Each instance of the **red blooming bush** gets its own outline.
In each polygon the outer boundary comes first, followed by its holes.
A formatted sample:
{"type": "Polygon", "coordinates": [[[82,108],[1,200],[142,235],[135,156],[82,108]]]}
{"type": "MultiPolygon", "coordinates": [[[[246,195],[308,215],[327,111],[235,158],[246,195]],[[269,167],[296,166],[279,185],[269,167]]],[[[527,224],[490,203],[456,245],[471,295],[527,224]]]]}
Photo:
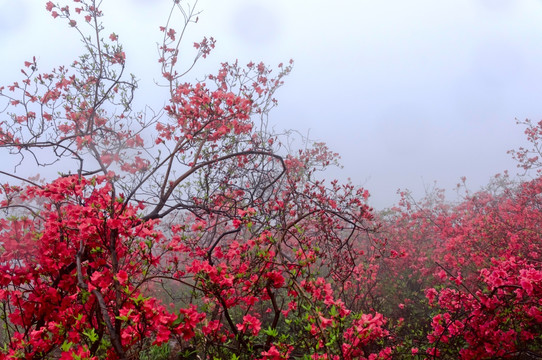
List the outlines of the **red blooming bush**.
{"type": "Polygon", "coordinates": [[[427,294],[430,304],[438,309],[439,313],[433,317],[432,324],[433,331],[427,336],[435,352],[465,359],[523,358],[538,357],[542,350],[540,335],[542,331],[542,307],[540,301],[542,297],[542,270],[539,264],[534,264],[512,257],[507,260],[493,259],[494,266],[481,270],[479,282],[486,288],[472,292],[460,287],[446,287],[440,290],[428,289],[427,294]]]}
{"type": "Polygon", "coordinates": [[[395,335],[403,339],[397,351],[403,355],[425,358],[462,358],[466,359],[523,358],[538,357],[542,354],[541,321],[542,298],[540,277],[542,220],[541,178],[515,183],[506,175],[496,177],[486,189],[466,196],[463,200],[455,204],[447,203],[439,191],[418,202],[405,195],[401,208],[394,209],[382,219],[384,224],[382,236],[386,236],[387,246],[403,253],[400,258],[383,260],[377,278],[378,287],[372,292],[376,308],[389,318],[403,318],[395,335]]]}
{"type": "Polygon", "coordinates": [[[291,152],[283,144],[290,141],[270,131],[265,120],[276,102],[273,96],[292,66],[280,64],[277,72],[262,64],[223,63],[218,73],[193,84],[181,80],[199,57],[205,58],[216,44],[212,38],[194,44],[194,59],[180,58],[179,46],[187,26],[195,20],[194,8],[174,0],[168,23],[159,29],[163,34],[159,59],[168,103],[160,112],[136,112],[132,100],[137,87],[134,76],[125,76],[127,57],[115,33],[106,36],[100,20],[103,15],[96,1],[74,0],[70,6],[46,2],[46,10],[83,34],[85,53],[70,66],[39,73],[37,60],[25,62],[24,79],[1,89],[0,147],[25,166],[33,165],[62,169],[56,178],[36,178],[0,171],[9,180],[1,185],[0,256],[0,359],[135,359],[170,355],[205,358],[283,359],[306,356],[315,359],[388,359],[392,351],[386,319],[365,304],[366,282],[381,245],[367,235],[376,229],[366,191],[345,183],[319,181],[315,173],[336,163],[337,157],[324,145],[307,143],[302,151],[291,152]],[[176,9],[185,18],[181,30],[172,26],[176,9]]]}

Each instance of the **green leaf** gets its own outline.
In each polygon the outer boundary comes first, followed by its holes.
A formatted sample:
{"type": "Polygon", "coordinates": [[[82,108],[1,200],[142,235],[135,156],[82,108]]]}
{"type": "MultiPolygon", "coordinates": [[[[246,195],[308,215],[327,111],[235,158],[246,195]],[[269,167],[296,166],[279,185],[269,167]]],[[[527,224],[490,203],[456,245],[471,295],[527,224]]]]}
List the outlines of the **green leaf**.
{"type": "Polygon", "coordinates": [[[73,343],[71,342],[67,342],[67,340],[60,346],[62,347],[60,347],[63,352],[68,352],[71,348],[73,345],[73,343]]]}
{"type": "Polygon", "coordinates": [[[102,253],[103,251],[104,250],[100,247],[98,246],[96,247],[91,249],[91,254],[98,253],[102,253]]]}
{"type": "Polygon", "coordinates": [[[264,333],[269,336],[273,337],[277,337],[278,335],[278,330],[276,328],[272,328],[269,326],[268,328],[263,330],[264,333]]]}
{"type": "Polygon", "coordinates": [[[96,333],[94,329],[93,328],[91,329],[87,329],[84,331],[83,332],[84,335],[87,336],[91,343],[93,343],[97,341],[99,337],[96,333]]]}

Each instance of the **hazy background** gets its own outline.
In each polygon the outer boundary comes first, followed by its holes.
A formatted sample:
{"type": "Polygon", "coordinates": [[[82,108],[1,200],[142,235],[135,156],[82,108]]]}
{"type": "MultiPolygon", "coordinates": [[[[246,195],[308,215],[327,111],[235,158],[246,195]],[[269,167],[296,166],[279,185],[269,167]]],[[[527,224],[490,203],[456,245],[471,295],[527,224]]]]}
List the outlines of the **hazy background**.
{"type": "MultiPolygon", "coordinates": [[[[197,24],[189,29],[188,45],[205,35],[217,38],[217,47],[210,57],[195,68],[192,77],[215,71],[221,61],[240,59],[241,63],[260,60],[275,65],[292,57],[295,61],[294,71],[278,94],[279,106],[270,117],[277,130],[295,129],[315,140],[323,141],[342,155],[343,168],[330,174],[343,180],[350,177],[354,183],[370,190],[372,206],[383,208],[397,202],[397,188],[409,188],[419,195],[436,180],[441,187],[452,188],[463,175],[473,189],[485,184],[491,176],[506,169],[516,172],[515,164],[505,151],[524,145],[522,129],[515,124],[515,118],[542,120],[542,0],[335,0],[200,0],[197,7],[203,11],[197,24]]],[[[0,0],[0,83],[5,84],[20,79],[19,69],[24,61],[36,54],[41,71],[49,71],[53,66],[70,63],[82,50],[77,35],[63,21],[53,20],[45,10],[45,0],[0,0]]],[[[159,106],[165,101],[153,91],[153,79],[159,79],[156,44],[162,34],[157,29],[167,18],[170,0],[103,0],[105,35],[115,31],[125,47],[128,68],[141,80],[137,103],[159,106]]]]}

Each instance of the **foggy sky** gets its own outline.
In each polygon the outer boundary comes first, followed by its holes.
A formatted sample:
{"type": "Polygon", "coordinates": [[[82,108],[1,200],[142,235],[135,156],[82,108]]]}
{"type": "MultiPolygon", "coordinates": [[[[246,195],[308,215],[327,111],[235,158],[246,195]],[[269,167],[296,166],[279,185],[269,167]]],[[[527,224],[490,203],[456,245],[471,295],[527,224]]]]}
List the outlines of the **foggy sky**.
{"type": "MultiPolygon", "coordinates": [[[[347,178],[371,191],[371,204],[378,208],[390,206],[397,201],[396,189],[409,188],[421,196],[424,187],[436,181],[441,187],[452,188],[464,175],[473,190],[485,184],[491,176],[506,169],[516,174],[515,164],[505,151],[524,145],[522,129],[515,124],[515,118],[542,120],[542,2],[538,0],[384,0],[376,1],[354,0],[200,0],[197,7],[203,11],[197,24],[189,29],[188,45],[205,35],[217,38],[217,48],[208,59],[198,65],[191,76],[201,78],[203,74],[215,71],[221,61],[240,59],[241,64],[260,60],[273,65],[294,58],[296,67],[277,96],[280,105],[272,113],[270,118],[276,129],[295,129],[315,140],[323,141],[342,155],[343,170],[332,170],[330,177],[347,178]]],[[[0,81],[3,85],[19,79],[21,63],[35,55],[39,58],[40,70],[45,71],[59,64],[68,64],[83,52],[76,33],[61,21],[53,20],[45,10],[45,0],[0,0],[0,46],[2,50],[0,81]]],[[[142,81],[136,102],[160,106],[165,100],[154,96],[152,80],[160,77],[155,44],[161,38],[157,27],[165,23],[170,0],[104,0],[106,34],[117,32],[126,51],[128,68],[142,81]]]]}

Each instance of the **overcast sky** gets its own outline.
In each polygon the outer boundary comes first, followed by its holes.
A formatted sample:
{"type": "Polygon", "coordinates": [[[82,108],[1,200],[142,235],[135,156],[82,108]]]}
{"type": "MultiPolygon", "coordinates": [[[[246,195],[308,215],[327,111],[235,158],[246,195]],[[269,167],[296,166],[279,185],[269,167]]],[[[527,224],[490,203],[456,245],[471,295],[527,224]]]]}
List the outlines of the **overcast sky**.
{"type": "MultiPolygon", "coordinates": [[[[278,94],[279,106],[270,116],[277,130],[292,128],[323,142],[342,155],[343,170],[332,172],[331,177],[348,178],[372,192],[371,204],[378,208],[390,206],[398,200],[397,188],[409,188],[421,196],[424,187],[437,181],[438,185],[451,189],[463,175],[474,190],[485,184],[491,176],[506,169],[516,173],[515,165],[506,151],[524,145],[522,129],[515,124],[515,118],[542,120],[542,0],[335,0],[199,0],[198,7],[202,12],[199,23],[189,30],[191,39],[195,40],[204,35],[217,38],[217,50],[194,70],[193,77],[215,71],[220,61],[240,59],[243,64],[252,60],[275,64],[292,58],[296,61],[294,71],[278,94]]],[[[62,21],[54,20],[45,12],[45,0],[0,0],[0,47],[2,51],[0,83],[5,84],[19,79],[19,70],[24,61],[36,54],[43,72],[58,64],[68,64],[82,51],[77,36],[62,21]]],[[[156,29],[166,21],[170,0],[103,0],[107,32],[118,33],[126,51],[128,68],[142,81],[138,101],[158,105],[165,100],[153,98],[152,85],[158,74],[156,44],[161,34],[156,29]]]]}

